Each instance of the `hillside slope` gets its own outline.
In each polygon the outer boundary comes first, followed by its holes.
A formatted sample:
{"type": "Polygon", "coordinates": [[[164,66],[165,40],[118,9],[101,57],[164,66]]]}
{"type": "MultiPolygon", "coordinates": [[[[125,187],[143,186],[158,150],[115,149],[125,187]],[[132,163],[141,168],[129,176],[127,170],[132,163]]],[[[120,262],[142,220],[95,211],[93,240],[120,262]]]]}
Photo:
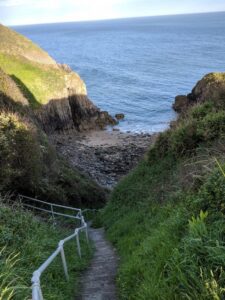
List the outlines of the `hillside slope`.
{"type": "Polygon", "coordinates": [[[33,112],[29,105],[27,100],[23,95],[12,79],[0,69],[0,171],[0,193],[4,193],[8,192],[15,193],[22,193],[47,199],[54,202],[69,203],[75,206],[95,206],[102,205],[105,201],[105,192],[95,183],[74,169],[71,169],[69,165],[59,157],[57,155],[54,148],[50,145],[47,135],[39,128],[38,123],[33,116],[33,112]]]}
{"type": "Polygon", "coordinates": [[[47,52],[43,51],[41,48],[34,44],[28,39],[20,34],[0,24],[0,28],[1,52],[5,53],[6,54],[18,56],[22,56],[30,60],[35,62],[53,66],[57,68],[57,66],[54,60],[49,56],[47,52]]]}
{"type": "Polygon", "coordinates": [[[74,73],[68,66],[58,64],[43,50],[26,38],[12,30],[0,24],[0,68],[11,77],[28,100],[44,130],[48,132],[56,130],[61,130],[69,128],[74,128],[80,131],[99,127],[101,128],[108,124],[113,124],[116,122],[105,112],[101,112],[88,98],[85,84],[81,79],[78,74],[74,73]]]}
{"type": "Polygon", "coordinates": [[[102,215],[102,219],[107,229],[108,235],[118,250],[121,257],[121,263],[118,278],[120,299],[136,300],[175,299],[217,300],[225,298],[225,169],[225,96],[224,92],[225,82],[224,74],[209,74],[200,81],[189,95],[176,100],[182,104],[179,108],[180,114],[177,121],[172,122],[170,129],[160,134],[154,146],[150,148],[145,158],[131,174],[122,180],[113,192],[111,199],[102,215]]]}
{"type": "Polygon", "coordinates": [[[109,121],[114,121],[106,112],[102,112],[88,99],[85,85],[78,75],[65,66],[60,66],[45,52],[26,38],[5,27],[0,25],[0,139],[0,192],[22,193],[29,195],[47,199],[51,201],[66,203],[76,206],[99,206],[105,202],[105,191],[92,181],[71,167],[57,155],[54,148],[50,144],[46,133],[57,130],[63,130],[70,128],[77,130],[86,130],[97,127],[103,127],[109,121]]]}

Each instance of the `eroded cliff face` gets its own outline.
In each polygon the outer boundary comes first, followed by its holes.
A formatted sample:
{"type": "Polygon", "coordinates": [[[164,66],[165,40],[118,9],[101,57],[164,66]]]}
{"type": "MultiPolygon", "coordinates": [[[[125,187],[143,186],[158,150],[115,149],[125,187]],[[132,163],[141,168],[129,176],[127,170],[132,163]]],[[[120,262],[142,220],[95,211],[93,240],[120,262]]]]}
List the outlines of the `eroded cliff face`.
{"type": "MultiPolygon", "coordinates": [[[[85,84],[78,74],[72,71],[69,66],[56,63],[48,54],[36,45],[26,38],[12,30],[4,26],[0,25],[0,67],[9,77],[12,86],[14,81],[13,91],[20,90],[11,97],[13,101],[26,103],[31,109],[32,113],[38,121],[42,128],[48,133],[58,130],[63,130],[72,128],[78,131],[82,131],[96,128],[100,129],[110,124],[115,124],[116,122],[107,112],[103,112],[91,102],[87,95],[87,92],[85,84]]],[[[0,90],[4,92],[1,85],[0,90]]]]}
{"type": "Polygon", "coordinates": [[[178,95],[175,99],[175,101],[173,105],[174,110],[178,112],[179,113],[185,112],[188,108],[190,106],[197,103],[201,103],[205,101],[211,101],[213,102],[215,106],[220,102],[220,105],[222,102],[225,106],[225,73],[211,73],[206,75],[199,81],[197,83],[190,94],[186,95],[178,95]]]}
{"type": "Polygon", "coordinates": [[[47,104],[42,106],[34,112],[35,113],[41,125],[46,132],[51,133],[57,130],[59,131],[67,129],[74,129],[78,131],[82,131],[94,129],[103,129],[107,125],[115,125],[116,121],[106,112],[102,111],[89,100],[85,84],[81,79],[78,74],[74,73],[67,65],[63,65],[59,67],[61,67],[66,73],[64,77],[65,83],[65,87],[58,95],[57,99],[51,99],[47,104]]]}

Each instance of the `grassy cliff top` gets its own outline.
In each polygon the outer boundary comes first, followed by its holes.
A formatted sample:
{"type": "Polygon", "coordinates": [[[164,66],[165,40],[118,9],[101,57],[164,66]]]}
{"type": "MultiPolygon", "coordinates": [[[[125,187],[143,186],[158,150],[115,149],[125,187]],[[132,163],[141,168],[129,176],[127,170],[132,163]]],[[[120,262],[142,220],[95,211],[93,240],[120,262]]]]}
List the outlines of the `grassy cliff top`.
{"type": "Polygon", "coordinates": [[[31,41],[20,34],[0,24],[0,42],[1,40],[0,52],[3,52],[7,54],[16,55],[20,55],[32,61],[45,64],[54,66],[56,67],[57,66],[55,61],[49,56],[47,52],[44,51],[39,47],[31,41]]]}
{"type": "Polygon", "coordinates": [[[41,65],[27,59],[21,56],[15,56],[3,53],[0,52],[0,66],[14,81],[20,89],[23,94],[27,97],[31,105],[35,107],[39,104],[46,104],[49,100],[56,99],[61,97],[62,92],[65,88],[64,72],[59,69],[55,69],[46,65],[41,65]]]}
{"type": "Polygon", "coordinates": [[[86,88],[84,83],[77,74],[64,68],[59,66],[49,55],[30,40],[12,30],[0,24],[0,67],[5,73],[9,75],[16,84],[22,93],[28,100],[32,107],[37,107],[41,104],[46,104],[51,100],[63,99],[68,97],[68,89],[72,89],[75,94],[86,95],[86,88]]]}

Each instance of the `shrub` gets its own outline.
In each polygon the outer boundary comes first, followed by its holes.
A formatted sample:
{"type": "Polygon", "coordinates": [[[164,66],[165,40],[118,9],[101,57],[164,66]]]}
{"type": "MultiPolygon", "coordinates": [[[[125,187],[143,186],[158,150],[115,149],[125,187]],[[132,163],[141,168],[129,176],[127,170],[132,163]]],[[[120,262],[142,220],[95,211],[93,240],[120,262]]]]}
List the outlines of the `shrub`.
{"type": "Polygon", "coordinates": [[[149,161],[154,163],[155,159],[160,159],[167,155],[172,155],[177,158],[188,156],[195,154],[200,145],[204,142],[207,143],[211,142],[218,138],[221,138],[225,136],[225,111],[217,109],[215,105],[209,101],[204,103],[196,105],[190,108],[186,115],[182,115],[175,123],[177,123],[172,128],[165,132],[160,134],[154,145],[153,145],[148,154],[149,161]]]}
{"type": "Polygon", "coordinates": [[[106,192],[100,187],[88,178],[81,174],[76,170],[71,168],[67,163],[57,156],[55,151],[49,143],[46,135],[28,120],[17,114],[2,111],[0,115],[0,190],[7,192],[9,191],[34,196],[55,202],[68,203],[75,206],[84,206],[86,205],[94,207],[104,205],[106,197],[106,192]]]}
{"type": "Polygon", "coordinates": [[[0,115],[0,165],[1,171],[0,176],[1,188],[8,189],[12,188],[16,190],[20,187],[25,186],[31,189],[35,186],[41,175],[41,165],[42,151],[38,144],[36,137],[37,133],[34,127],[25,120],[21,119],[18,115],[2,112],[0,115]]]}
{"type": "Polygon", "coordinates": [[[199,122],[198,129],[198,134],[202,136],[203,137],[205,141],[211,140],[216,138],[219,137],[225,136],[225,111],[219,111],[221,112],[214,113],[210,113],[205,116],[201,122],[199,122]]]}

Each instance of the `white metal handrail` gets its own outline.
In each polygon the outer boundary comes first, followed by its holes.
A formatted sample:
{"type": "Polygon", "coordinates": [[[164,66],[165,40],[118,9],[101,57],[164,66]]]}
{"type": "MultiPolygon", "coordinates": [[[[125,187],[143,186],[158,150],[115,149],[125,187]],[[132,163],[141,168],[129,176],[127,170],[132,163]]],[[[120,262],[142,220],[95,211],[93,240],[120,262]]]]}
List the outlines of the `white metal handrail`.
{"type": "Polygon", "coordinates": [[[32,300],[44,300],[42,292],[40,279],[42,274],[47,268],[54,260],[59,254],[61,255],[62,263],[66,279],[67,281],[69,278],[67,263],[64,251],[64,244],[72,239],[76,239],[77,249],[79,257],[81,258],[81,250],[79,236],[79,232],[85,231],[86,235],[87,242],[89,242],[88,233],[88,228],[86,223],[82,214],[82,210],[80,209],[69,207],[47,202],[33,198],[30,198],[22,195],[18,195],[20,200],[22,205],[32,208],[38,208],[35,206],[22,203],[22,199],[26,199],[51,206],[51,210],[48,210],[40,208],[38,209],[40,210],[59,215],[66,217],[79,219],[81,222],[81,226],[75,229],[73,234],[58,242],[58,246],[56,249],[38,269],[33,272],[33,275],[31,280],[32,284],[32,300]],[[53,207],[59,207],[67,209],[70,209],[74,211],[78,211],[78,214],[75,216],[54,212],[53,207]]]}

